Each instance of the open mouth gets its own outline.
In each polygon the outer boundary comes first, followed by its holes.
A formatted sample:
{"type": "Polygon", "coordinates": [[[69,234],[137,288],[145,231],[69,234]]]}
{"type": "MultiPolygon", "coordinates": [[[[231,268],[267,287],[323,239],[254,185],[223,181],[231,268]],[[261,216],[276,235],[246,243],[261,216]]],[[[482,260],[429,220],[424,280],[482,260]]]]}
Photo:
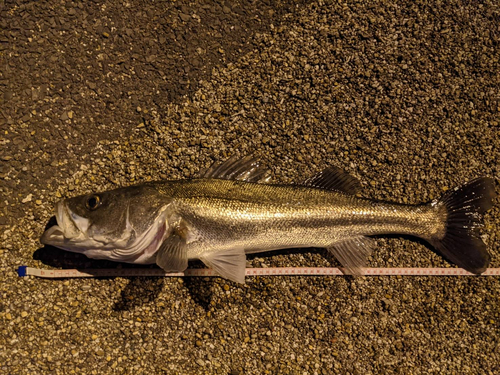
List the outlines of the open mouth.
{"type": "Polygon", "coordinates": [[[56,223],[45,230],[40,240],[41,244],[50,245],[56,246],[62,244],[64,237],[64,233],[60,225],[62,221],[61,217],[63,206],[63,202],[58,202],[56,206],[56,223]]]}
{"type": "Polygon", "coordinates": [[[48,245],[57,246],[63,243],[64,239],[64,235],[61,229],[58,225],[54,225],[46,230],[43,234],[40,240],[41,244],[48,245]]]}
{"type": "Polygon", "coordinates": [[[44,232],[40,240],[42,244],[65,248],[62,246],[69,241],[82,235],[82,231],[79,227],[88,227],[88,220],[81,217],[76,218],[71,217],[74,216],[67,208],[63,201],[61,201],[56,204],[56,218],[57,224],[50,227],[44,232]],[[81,220],[78,223],[78,218],[81,220]]]}

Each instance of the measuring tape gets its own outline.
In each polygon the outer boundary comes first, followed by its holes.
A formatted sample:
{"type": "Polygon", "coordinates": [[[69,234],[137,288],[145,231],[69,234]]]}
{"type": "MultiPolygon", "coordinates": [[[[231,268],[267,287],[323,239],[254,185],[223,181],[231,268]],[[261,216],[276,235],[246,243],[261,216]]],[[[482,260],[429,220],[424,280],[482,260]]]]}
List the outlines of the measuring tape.
{"type": "MultiPolygon", "coordinates": [[[[155,268],[131,268],[109,269],[69,269],[57,270],[41,269],[24,266],[20,266],[17,271],[19,276],[34,276],[44,278],[76,278],[109,277],[132,277],[136,276],[155,277],[211,277],[220,276],[211,269],[188,269],[183,272],[167,273],[161,269],[155,268]]],[[[340,268],[324,267],[272,267],[268,268],[246,268],[245,273],[246,276],[342,276],[344,274],[340,268]]],[[[475,275],[463,269],[457,268],[363,268],[364,276],[404,275],[411,276],[475,276],[475,275]]],[[[500,276],[500,268],[489,268],[480,276],[500,276]]]]}

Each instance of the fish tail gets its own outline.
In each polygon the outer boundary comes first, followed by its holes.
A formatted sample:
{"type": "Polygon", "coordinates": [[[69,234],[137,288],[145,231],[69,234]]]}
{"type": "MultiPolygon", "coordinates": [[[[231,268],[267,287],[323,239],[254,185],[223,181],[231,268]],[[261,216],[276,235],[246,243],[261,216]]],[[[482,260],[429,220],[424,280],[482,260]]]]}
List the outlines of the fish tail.
{"type": "Polygon", "coordinates": [[[479,229],[482,225],[482,214],[492,207],[492,202],[495,195],[495,184],[492,178],[482,177],[473,180],[447,193],[439,200],[431,204],[439,210],[445,211],[446,222],[444,232],[430,239],[431,244],[447,259],[462,268],[474,274],[480,274],[486,270],[490,261],[490,254],[486,251],[486,246],[479,235],[479,229]]]}

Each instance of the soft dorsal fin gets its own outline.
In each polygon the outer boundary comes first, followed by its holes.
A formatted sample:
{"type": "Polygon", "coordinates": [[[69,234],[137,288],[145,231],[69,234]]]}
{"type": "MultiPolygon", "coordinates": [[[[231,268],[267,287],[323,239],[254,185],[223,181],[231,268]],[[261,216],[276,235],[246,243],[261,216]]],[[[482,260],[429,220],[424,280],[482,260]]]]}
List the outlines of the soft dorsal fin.
{"type": "Polygon", "coordinates": [[[246,181],[245,182],[265,183],[269,182],[268,170],[261,165],[257,158],[251,156],[247,156],[239,160],[236,155],[229,159],[221,163],[214,163],[204,172],[200,174],[200,178],[207,178],[246,181]]]}
{"type": "Polygon", "coordinates": [[[329,167],[306,180],[302,185],[310,187],[325,189],[330,190],[335,190],[354,195],[360,190],[361,186],[358,180],[339,168],[335,167],[329,167]]]}

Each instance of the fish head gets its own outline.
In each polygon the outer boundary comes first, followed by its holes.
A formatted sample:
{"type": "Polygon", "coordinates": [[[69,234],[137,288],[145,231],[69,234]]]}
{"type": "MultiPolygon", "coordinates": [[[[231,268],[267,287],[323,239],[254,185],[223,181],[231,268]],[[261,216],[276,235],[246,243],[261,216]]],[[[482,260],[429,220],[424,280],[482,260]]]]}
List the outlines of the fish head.
{"type": "Polygon", "coordinates": [[[154,186],[148,186],[142,185],[79,196],[62,200],[56,204],[55,213],[57,224],[47,229],[40,239],[43,244],[54,246],[72,252],[83,253],[89,258],[110,260],[133,263],[145,263],[154,262],[154,254],[165,236],[166,228],[166,213],[168,206],[168,202],[161,198],[154,186]]]}

